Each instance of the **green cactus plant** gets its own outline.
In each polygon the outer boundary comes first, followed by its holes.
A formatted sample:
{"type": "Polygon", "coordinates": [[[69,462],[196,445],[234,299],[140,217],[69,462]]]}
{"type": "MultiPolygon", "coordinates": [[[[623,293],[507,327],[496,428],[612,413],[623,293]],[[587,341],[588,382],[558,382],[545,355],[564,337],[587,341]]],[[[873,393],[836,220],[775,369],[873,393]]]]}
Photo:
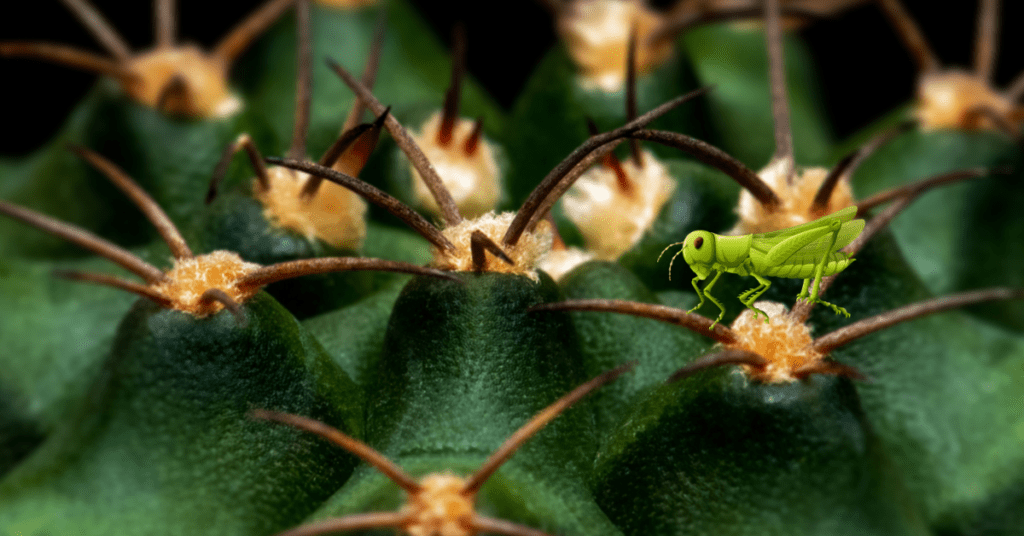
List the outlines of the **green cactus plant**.
{"type": "MultiPolygon", "coordinates": [[[[497,207],[520,206],[518,213],[478,214],[459,206],[452,191],[462,187],[417,141],[425,106],[435,107],[464,60],[440,47],[408,1],[355,1],[354,12],[328,5],[328,0],[277,0],[271,12],[298,6],[297,16],[286,14],[240,59],[232,78],[248,105],[235,119],[209,123],[165,115],[174,93],[154,108],[130,102],[111,80],[101,80],[53,143],[24,159],[0,159],[0,213],[23,221],[0,224],[0,536],[212,533],[243,536],[325,534],[388,527],[415,534],[1024,534],[1024,345],[1015,306],[1024,298],[1017,272],[1019,148],[1005,132],[922,134],[878,126],[855,138],[834,167],[811,172],[795,164],[826,164],[836,145],[820,107],[814,66],[804,52],[786,52],[794,98],[787,99],[779,15],[804,16],[803,7],[777,0],[698,17],[735,19],[766,8],[764,34],[754,24],[706,26],[669,39],[674,61],[639,74],[636,35],[652,31],[633,19],[616,21],[639,30],[612,45],[624,76],[622,91],[595,96],[575,87],[575,68],[560,45],[539,65],[507,119],[474,79],[464,80],[465,111],[471,117],[484,116],[489,137],[507,149],[497,207]],[[743,312],[734,299],[722,323],[684,311],[697,303],[687,284],[692,274],[678,262],[670,278],[656,253],[702,227],[717,233],[752,231],[858,204],[860,217],[871,216],[862,237],[848,247],[858,261],[826,281],[822,292],[851,311],[852,320],[825,309],[793,303],[798,287],[780,279],[757,305],[770,315],[770,324],[743,312]],[[362,247],[335,247],[321,237],[273,228],[274,220],[253,197],[248,166],[217,161],[246,131],[270,164],[296,177],[297,191],[312,183],[355,192],[371,204],[362,247]],[[663,168],[673,188],[624,246],[580,192],[601,182],[663,168]],[[968,180],[971,193],[940,219],[968,222],[965,233],[984,236],[970,245],[908,216],[930,187],[968,180]],[[906,229],[962,259],[942,286],[930,281],[912,257],[906,229]],[[279,278],[320,269],[385,269],[416,275],[326,279],[258,289],[279,278]],[[129,132],[127,140],[94,145],[82,133],[114,128],[129,132]],[[345,69],[379,62],[378,84],[362,82],[345,69]],[[205,206],[206,181],[221,172],[226,182],[212,205],[205,206]],[[553,218],[563,203],[575,203],[591,220],[553,218]],[[86,254],[48,240],[24,221],[86,248],[86,254]],[[346,165],[307,161],[306,151],[339,155],[346,165]],[[281,420],[352,450],[356,457],[307,433],[264,421],[281,420]],[[572,247],[589,246],[602,260],[581,263],[572,247]],[[770,116],[775,123],[773,160],[759,174],[746,165],[761,165],[771,151],[770,116]],[[429,201],[412,193],[410,175],[424,178],[429,201]],[[311,48],[302,47],[305,11],[310,13],[311,48]],[[856,204],[844,174],[858,193],[883,191],[856,204]],[[217,266],[189,279],[185,265],[217,266]],[[100,275],[108,257],[121,265],[113,275],[100,275]],[[715,51],[728,49],[742,61],[724,63],[715,51]],[[426,218],[401,201],[437,210],[426,218]],[[137,205],[157,232],[138,225],[137,205]],[[795,101],[791,135],[784,103],[795,101]],[[695,79],[721,86],[692,92],[695,79]],[[598,123],[588,138],[585,116],[598,123]],[[362,124],[363,107],[377,118],[362,124]]],[[[155,1],[160,44],[173,41],[173,1],[155,1]]],[[[642,7],[637,0],[580,0],[559,9],[642,7]]],[[[741,278],[726,278],[715,289],[724,297],[745,291],[741,278]]],[[[451,88],[442,119],[453,117],[459,91],[451,88]]],[[[699,3],[681,1],[674,14],[699,3]]],[[[65,0],[83,13],[84,0],[65,0]]]]}

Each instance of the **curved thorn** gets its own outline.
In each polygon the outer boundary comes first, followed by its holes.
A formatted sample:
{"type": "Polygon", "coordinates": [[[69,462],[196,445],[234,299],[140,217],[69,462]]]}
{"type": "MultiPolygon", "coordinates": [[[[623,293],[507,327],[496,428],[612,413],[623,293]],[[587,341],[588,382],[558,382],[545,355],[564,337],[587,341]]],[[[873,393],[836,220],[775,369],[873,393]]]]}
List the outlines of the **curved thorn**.
{"type": "Polygon", "coordinates": [[[747,365],[761,370],[770,362],[759,354],[747,350],[729,349],[700,357],[676,371],[667,379],[665,383],[673,383],[704,370],[720,366],[735,365],[747,365]]]}
{"type": "Polygon", "coordinates": [[[123,38],[95,8],[85,0],[60,0],[72,12],[94,37],[119,63],[123,64],[132,58],[131,49],[123,38]]]}
{"type": "MultiPolygon", "coordinates": [[[[604,156],[601,161],[605,167],[612,171],[616,178],[616,183],[620,191],[630,197],[634,189],[633,185],[625,171],[619,158],[614,153],[609,151],[604,156]]],[[[599,135],[600,131],[592,118],[587,117],[587,122],[588,132],[591,137],[599,135]]],[[[562,182],[568,182],[566,177],[563,177],[562,182]]],[[[635,142],[635,139],[630,139],[630,142],[635,142]]]]}
{"type": "Polygon", "coordinates": [[[297,159],[305,158],[308,132],[310,119],[310,111],[312,95],[312,42],[310,32],[310,11],[309,0],[296,0],[296,28],[298,42],[296,52],[297,68],[295,106],[295,113],[291,143],[287,154],[290,158],[297,159]]]}
{"type": "Polygon", "coordinates": [[[474,515],[472,522],[472,527],[478,532],[497,534],[508,536],[552,536],[547,533],[542,531],[507,521],[478,515],[474,515]]]}
{"type": "Polygon", "coordinates": [[[305,259],[283,262],[259,268],[240,279],[236,285],[245,288],[262,287],[280,281],[308,275],[348,271],[382,271],[434,277],[455,281],[460,280],[449,272],[420,266],[404,262],[360,257],[328,257],[305,259]]]}
{"type": "Polygon", "coordinates": [[[335,534],[341,532],[388,527],[395,528],[400,528],[409,522],[407,514],[396,512],[372,512],[370,513],[355,514],[339,518],[333,518],[311,522],[277,534],[276,536],[318,536],[328,534],[335,534]]]}
{"type": "MultiPolygon", "coordinates": [[[[381,10],[378,16],[367,61],[362,74],[362,82],[367,88],[373,90],[379,66],[385,35],[387,10],[381,10]]],[[[343,124],[342,132],[348,131],[361,122],[362,113],[365,107],[362,99],[357,97],[353,101],[352,107],[343,124]]]]}
{"type": "Polygon", "coordinates": [[[558,230],[549,211],[553,206],[572,186],[578,179],[597,162],[601,161],[625,140],[620,139],[605,144],[599,147],[585,157],[570,170],[537,208],[533,216],[526,226],[526,231],[533,232],[541,220],[551,218],[552,229],[558,230]]]}
{"type": "Polygon", "coordinates": [[[175,0],[154,0],[154,26],[156,38],[156,43],[158,48],[169,48],[174,46],[176,40],[177,24],[175,0]]]}
{"type": "Polygon", "coordinates": [[[164,273],[158,269],[127,250],[85,230],[25,208],[0,200],[0,213],[22,221],[43,231],[62,238],[96,254],[106,258],[139,276],[151,284],[164,279],[164,273]]]}
{"type": "Polygon", "coordinates": [[[168,246],[175,259],[190,258],[194,256],[182,235],[168,216],[155,200],[118,166],[92,150],[79,146],[69,146],[69,149],[105,176],[117,187],[129,197],[133,203],[146,217],[153,225],[168,246]]]}
{"type": "Polygon", "coordinates": [[[626,137],[684,103],[709,91],[711,87],[705,87],[691,92],[667,102],[614,130],[590,138],[580,145],[561,162],[540,182],[520,208],[501,241],[507,246],[515,245],[531,220],[536,217],[536,212],[545,200],[572,169],[590,153],[608,142],[626,137]]]}
{"type": "Polygon", "coordinates": [[[940,62],[928,43],[920,29],[899,0],[879,0],[879,4],[883,12],[895,29],[897,34],[907,48],[918,67],[919,75],[940,69],[940,62]]]}
{"type": "Polygon", "coordinates": [[[974,61],[974,71],[977,77],[985,81],[991,81],[998,50],[997,44],[999,31],[999,24],[1000,0],[981,0],[977,21],[974,61]]]}
{"type": "MultiPolygon", "coordinates": [[[[463,219],[451,194],[444,185],[436,170],[406,130],[392,115],[388,115],[385,121],[385,126],[396,143],[409,159],[413,166],[423,179],[442,212],[442,216],[448,226],[457,225],[463,219]]],[[[330,67],[357,95],[372,112],[380,116],[386,108],[376,99],[368,88],[358,81],[339,64],[331,58],[327,58],[327,62],[330,67]]]]}
{"type": "Polygon", "coordinates": [[[483,117],[478,117],[475,121],[471,133],[467,138],[464,145],[464,154],[467,156],[473,156],[477,150],[483,134],[482,127],[483,129],[483,117]]]}
{"type": "Polygon", "coordinates": [[[396,464],[368,445],[343,433],[335,428],[321,422],[309,418],[291,414],[261,409],[254,409],[249,412],[250,417],[285,424],[316,435],[346,450],[377,469],[405,491],[409,493],[415,493],[420,490],[420,485],[410,476],[396,464]]]}
{"type": "Polygon", "coordinates": [[[213,49],[212,55],[219,58],[227,65],[231,65],[244,50],[291,6],[297,0],[269,0],[232,29],[213,49]]]}
{"type": "Polygon", "coordinates": [[[957,170],[914,182],[910,184],[888,190],[871,196],[858,203],[858,215],[863,215],[877,206],[894,200],[907,198],[908,203],[927,191],[943,185],[988,177],[993,174],[1008,175],[1014,170],[1007,168],[997,168],[993,169],[980,167],[957,170]]]}
{"type": "Polygon", "coordinates": [[[475,494],[492,474],[503,464],[529,439],[550,422],[571,406],[598,388],[616,379],[623,374],[633,369],[637,364],[634,360],[602,374],[577,387],[538,413],[509,437],[484,463],[473,475],[468,478],[463,489],[463,495],[475,494]]]}
{"type": "Polygon", "coordinates": [[[52,272],[52,276],[66,279],[103,285],[133,293],[143,298],[148,299],[165,308],[171,308],[171,300],[147,286],[115,276],[107,274],[84,272],[75,270],[57,269],[52,272]]]}
{"type": "Polygon", "coordinates": [[[246,152],[260,187],[264,191],[269,191],[270,187],[269,173],[267,169],[262,156],[248,134],[241,134],[234,142],[226,147],[216,165],[212,174],[205,200],[205,204],[210,204],[218,194],[219,186],[227,172],[228,168],[233,157],[238,151],[244,149],[246,152]]]}
{"type": "Polygon", "coordinates": [[[784,175],[788,184],[792,184],[794,178],[795,166],[791,116],[787,89],[784,56],[784,49],[779,8],[780,0],[764,0],[765,33],[771,96],[771,108],[774,126],[775,151],[770,162],[782,162],[784,175]]]}
{"type": "Polygon", "coordinates": [[[678,133],[655,130],[638,130],[628,136],[639,139],[663,144],[684,151],[704,163],[712,166],[729,176],[745,189],[765,207],[773,208],[781,206],[782,202],[766,183],[752,170],[733,157],[718,148],[700,140],[678,133]]]}
{"type": "Polygon", "coordinates": [[[886,130],[872,138],[867,142],[844,156],[833,168],[820,186],[813,200],[810,210],[812,214],[819,214],[823,215],[835,187],[844,176],[848,178],[852,176],[861,163],[879,148],[893,139],[897,136],[910,130],[916,126],[916,120],[907,120],[890,129],[886,130]]]}
{"type": "Polygon", "coordinates": [[[354,192],[370,202],[383,208],[403,221],[437,248],[443,250],[454,250],[455,246],[432,224],[422,216],[394,197],[359,179],[315,163],[269,157],[267,162],[302,171],[311,175],[315,175],[340,185],[354,192]]]}
{"type": "Polygon", "coordinates": [[[115,61],[105,57],[67,45],[61,44],[41,42],[9,41],[0,43],[0,56],[34,58],[90,72],[109,76],[119,79],[123,79],[128,76],[122,65],[115,61]]]}
{"type": "Polygon", "coordinates": [[[221,303],[235,318],[238,325],[243,326],[247,325],[247,320],[244,311],[239,303],[221,289],[217,288],[211,288],[203,292],[199,299],[199,303],[209,304],[213,302],[221,303]]]}
{"type": "Polygon", "coordinates": [[[812,349],[824,355],[859,338],[900,323],[936,313],[991,301],[1024,299],[1024,289],[1006,288],[993,288],[960,293],[926,300],[911,304],[864,319],[817,338],[811,344],[812,349]]]}
{"type": "Polygon", "coordinates": [[[473,267],[475,272],[482,272],[486,265],[486,253],[488,252],[495,256],[512,267],[516,263],[492,240],[480,230],[474,230],[471,234],[471,238],[470,242],[473,267]]]}
{"type": "Polygon", "coordinates": [[[536,305],[530,308],[529,312],[542,311],[579,311],[608,312],[625,314],[657,320],[680,326],[724,344],[729,344],[737,342],[738,338],[732,330],[718,322],[712,331],[712,320],[696,314],[691,314],[675,308],[665,306],[624,300],[596,299],[570,300],[536,305]]]}
{"type": "Polygon", "coordinates": [[[462,81],[465,76],[466,64],[466,33],[463,23],[459,22],[454,25],[453,35],[452,58],[452,69],[449,87],[446,91],[443,105],[442,120],[438,134],[437,141],[442,147],[446,147],[451,143],[454,126],[459,117],[459,110],[462,81]]]}

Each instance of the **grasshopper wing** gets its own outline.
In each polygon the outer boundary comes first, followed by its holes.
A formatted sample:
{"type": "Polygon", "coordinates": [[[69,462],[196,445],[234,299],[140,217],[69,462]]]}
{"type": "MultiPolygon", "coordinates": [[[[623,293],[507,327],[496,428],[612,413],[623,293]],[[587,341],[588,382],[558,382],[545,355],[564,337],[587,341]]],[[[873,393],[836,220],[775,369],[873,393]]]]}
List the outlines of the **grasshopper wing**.
{"type": "Polygon", "coordinates": [[[853,220],[858,207],[852,206],[832,214],[804,224],[772,232],[753,235],[751,248],[766,254],[775,246],[788,238],[809,230],[822,228],[827,226],[837,219],[843,222],[839,230],[834,245],[830,233],[823,236],[803,246],[787,258],[784,262],[797,263],[814,263],[821,259],[823,255],[834,253],[852,242],[863,231],[865,220],[853,220]]]}

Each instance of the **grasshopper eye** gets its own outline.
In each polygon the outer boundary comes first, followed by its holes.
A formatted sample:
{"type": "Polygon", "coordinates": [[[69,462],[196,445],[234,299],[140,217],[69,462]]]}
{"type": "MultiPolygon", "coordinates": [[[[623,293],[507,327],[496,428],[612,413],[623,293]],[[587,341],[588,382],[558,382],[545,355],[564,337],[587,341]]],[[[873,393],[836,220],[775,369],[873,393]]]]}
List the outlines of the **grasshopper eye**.
{"type": "Polygon", "coordinates": [[[700,249],[703,244],[704,240],[703,237],[697,237],[694,241],[693,245],[695,249],[700,249]]]}

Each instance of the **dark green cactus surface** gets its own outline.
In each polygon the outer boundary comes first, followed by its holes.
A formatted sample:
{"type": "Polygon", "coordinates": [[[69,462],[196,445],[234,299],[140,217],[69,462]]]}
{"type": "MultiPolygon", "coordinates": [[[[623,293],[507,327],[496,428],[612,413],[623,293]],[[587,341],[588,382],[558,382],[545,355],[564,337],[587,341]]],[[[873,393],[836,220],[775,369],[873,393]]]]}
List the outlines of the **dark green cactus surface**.
{"type": "MultiPolygon", "coordinates": [[[[765,326],[736,299],[755,280],[730,274],[713,287],[726,312],[716,327],[713,303],[698,309],[686,261],[661,252],[699,228],[724,235],[738,223],[742,177],[779,161],[764,25],[758,20],[697,24],[678,35],[661,36],[662,58],[635,74],[634,110],[625,88],[610,90],[585,82],[567,26],[621,9],[612,41],[635,33],[642,50],[652,28],[627,14],[640,0],[543,1],[562,39],[530,65],[518,88],[491,88],[470,54],[456,117],[483,121],[474,143],[486,144],[503,176],[493,210],[517,210],[556,165],[590,137],[587,120],[622,144],[588,165],[611,176],[607,190],[588,174],[567,191],[641,199],[623,163],[643,167],[626,137],[647,137],[640,146],[667,171],[667,192],[657,205],[619,209],[591,229],[579,228],[561,202],[548,204],[517,242],[491,224],[452,213],[428,214],[415,193],[397,121],[413,134],[444,104],[455,59],[415,1],[275,0],[289,5],[260,28],[224,75],[243,105],[227,117],[189,116],[133,100],[108,68],[48,142],[25,156],[0,158],[0,536],[253,536],[333,534],[339,528],[420,536],[599,536],[1024,536],[1024,172],[1020,117],[982,128],[910,126],[865,154],[844,179],[859,200],[941,174],[970,169],[973,176],[920,194],[882,226],[883,207],[862,210],[868,229],[850,267],[826,283],[826,299],[849,310],[850,318],[796,301],[800,280],[775,278],[762,298],[774,312],[765,326]],[[377,146],[347,185],[369,201],[357,245],[341,247],[282,223],[260,197],[246,157],[228,160],[218,196],[206,200],[207,186],[227,147],[246,132],[263,155],[282,158],[295,145],[297,54],[303,6],[310,8],[311,94],[301,159],[326,153],[357,99],[326,59],[359,76],[367,62],[380,61],[372,94],[391,109],[377,146]],[[188,261],[139,193],[126,195],[66,146],[89,148],[119,166],[160,206],[197,256],[224,249],[260,266],[296,262],[295,275],[237,293],[197,275],[200,308],[165,289],[179,282],[178,265],[188,261]],[[523,443],[477,487],[419,506],[420,492],[382,468],[381,455],[422,485],[439,474],[470,478],[512,436],[523,443]],[[332,256],[399,261],[448,271],[411,276],[393,271],[314,272],[309,266],[332,256]],[[585,250],[593,233],[617,234],[619,220],[647,211],[649,217],[613,260],[585,250]],[[17,207],[58,219],[121,247],[164,278],[124,262],[114,266],[98,241],[17,207]],[[623,133],[615,130],[672,98],[715,86],[647,125],[623,133]],[[614,369],[621,376],[552,414],[548,408],[579,386],[614,369]],[[653,130],[686,134],[734,157],[726,162],[699,142],[649,143],[653,130]],[[283,425],[283,412],[316,420],[336,430],[315,434],[283,425]],[[520,437],[518,429],[540,413],[551,423],[520,437]],[[583,260],[556,268],[553,259],[573,253],[583,260]]],[[[824,55],[788,25],[783,42],[793,151],[787,156],[800,167],[834,165],[846,151],[908,117],[917,103],[859,121],[850,142],[829,117],[830,86],[819,79],[824,55]]],[[[29,54],[0,34],[0,63],[29,54]]],[[[459,189],[452,162],[432,162],[450,191],[459,189]]],[[[699,2],[660,2],[651,21],[699,2]]],[[[258,269],[248,266],[230,285],[250,284],[258,269]]],[[[465,145],[452,159],[469,158],[479,146],[465,145]]],[[[373,119],[365,109],[357,120],[367,132],[373,119]]],[[[628,55],[621,46],[608,56],[621,63],[628,55]]],[[[172,84],[168,99],[189,95],[172,84]]]]}

